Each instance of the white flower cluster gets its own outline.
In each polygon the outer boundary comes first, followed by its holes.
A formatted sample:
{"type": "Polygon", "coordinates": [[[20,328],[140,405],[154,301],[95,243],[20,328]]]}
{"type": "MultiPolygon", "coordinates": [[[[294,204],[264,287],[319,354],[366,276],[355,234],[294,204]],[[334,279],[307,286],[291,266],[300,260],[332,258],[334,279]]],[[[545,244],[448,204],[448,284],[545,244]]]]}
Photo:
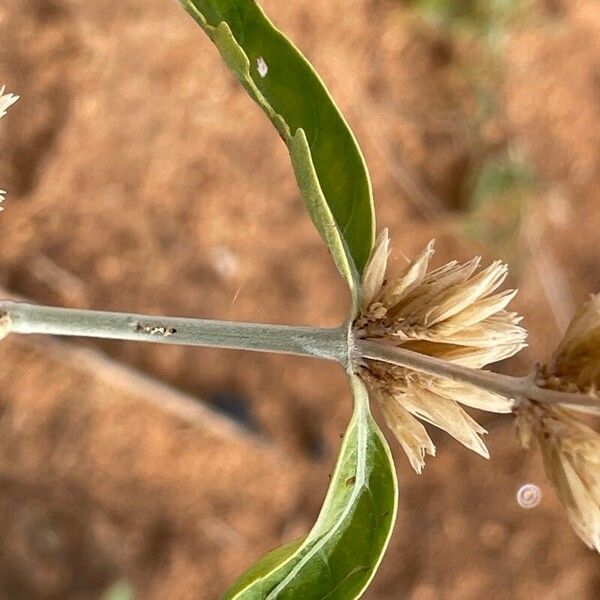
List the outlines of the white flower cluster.
{"type": "Polygon", "coordinates": [[[6,115],[7,109],[15,103],[20,97],[11,93],[7,94],[4,94],[5,86],[0,87],[0,118],[6,115]]]}
{"type": "MultiPolygon", "coordinates": [[[[0,87],[0,119],[7,114],[7,109],[15,103],[20,97],[11,93],[7,94],[4,94],[5,86],[0,87]]],[[[4,201],[6,192],[0,189],[0,211],[3,210],[2,203],[4,201]]]]}
{"type": "MultiPolygon", "coordinates": [[[[600,552],[600,433],[583,421],[582,412],[556,406],[545,406],[529,400],[516,409],[518,436],[523,446],[529,448],[532,438],[537,439],[541,450],[546,473],[565,509],[572,526],[583,541],[590,547],[600,552]]],[[[550,364],[540,370],[539,385],[560,391],[583,393],[598,401],[598,407],[589,407],[589,413],[600,414],[600,398],[597,393],[600,386],[600,294],[592,296],[575,314],[550,364]]]]}
{"type": "MultiPolygon", "coordinates": [[[[512,356],[525,346],[526,332],[519,324],[521,319],[516,313],[505,310],[516,293],[515,289],[494,293],[507,276],[507,266],[498,261],[479,271],[480,259],[476,258],[464,264],[454,261],[432,271],[428,269],[433,250],[432,241],[415,260],[408,263],[395,281],[387,282],[386,275],[389,241],[386,229],[379,237],[364,274],[362,310],[353,327],[356,338],[376,341],[476,369],[512,356]]],[[[511,400],[471,385],[414,372],[405,368],[375,361],[368,361],[361,373],[379,402],[387,422],[405,451],[414,469],[420,473],[424,465],[425,454],[435,454],[435,448],[424,427],[417,419],[430,423],[446,431],[465,446],[485,457],[490,456],[480,436],[486,432],[462,409],[461,405],[499,413],[510,413],[514,404],[511,400]]]]}

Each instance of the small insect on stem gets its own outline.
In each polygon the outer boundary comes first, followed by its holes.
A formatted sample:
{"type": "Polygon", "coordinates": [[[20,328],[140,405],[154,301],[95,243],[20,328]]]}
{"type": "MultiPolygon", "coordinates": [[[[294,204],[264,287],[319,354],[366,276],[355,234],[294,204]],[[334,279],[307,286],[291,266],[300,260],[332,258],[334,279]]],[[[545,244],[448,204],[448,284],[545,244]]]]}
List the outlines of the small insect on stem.
{"type": "Polygon", "coordinates": [[[138,333],[146,333],[150,335],[156,336],[169,337],[175,334],[178,331],[174,328],[170,327],[150,325],[137,322],[135,325],[135,331],[138,333]]]}

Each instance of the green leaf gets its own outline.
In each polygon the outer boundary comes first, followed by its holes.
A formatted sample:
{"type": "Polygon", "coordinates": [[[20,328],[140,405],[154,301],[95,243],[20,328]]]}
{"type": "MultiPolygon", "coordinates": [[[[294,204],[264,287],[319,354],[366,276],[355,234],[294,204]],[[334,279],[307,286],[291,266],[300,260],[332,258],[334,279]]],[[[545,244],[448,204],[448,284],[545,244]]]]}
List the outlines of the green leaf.
{"type": "Polygon", "coordinates": [[[240,577],[228,591],[223,600],[227,600],[231,598],[244,598],[243,591],[257,584],[260,580],[264,580],[268,574],[287,561],[299,548],[303,544],[305,539],[303,538],[283,545],[271,551],[262,557],[240,577]]]}
{"type": "Polygon", "coordinates": [[[225,61],[251,96],[265,112],[288,147],[299,186],[314,222],[326,242],[341,273],[347,281],[356,299],[359,281],[373,244],[375,224],[370,180],[364,160],[354,136],[321,80],[310,64],[286,37],[273,26],[255,0],[179,0],[215,43],[225,61]]]}
{"type": "Polygon", "coordinates": [[[396,516],[397,500],[397,485],[394,467],[388,446],[370,413],[366,388],[357,376],[351,376],[355,401],[354,413],[345,435],[340,454],[325,501],[315,525],[305,539],[284,546],[265,556],[240,578],[227,593],[222,600],[350,600],[360,597],[373,577],[388,543],[396,516]]]}

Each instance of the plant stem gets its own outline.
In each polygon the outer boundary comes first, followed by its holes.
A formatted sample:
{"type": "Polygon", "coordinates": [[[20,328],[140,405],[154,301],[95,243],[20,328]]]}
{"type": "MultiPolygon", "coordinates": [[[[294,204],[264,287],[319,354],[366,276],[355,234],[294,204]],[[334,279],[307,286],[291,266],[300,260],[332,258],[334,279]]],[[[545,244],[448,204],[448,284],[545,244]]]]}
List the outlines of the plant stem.
{"type": "Polygon", "coordinates": [[[473,385],[514,400],[518,403],[527,399],[534,400],[544,404],[558,404],[567,405],[583,410],[600,413],[600,400],[584,394],[563,392],[543,388],[536,385],[535,376],[516,377],[495,373],[485,370],[469,368],[453,363],[380,342],[365,340],[356,340],[354,353],[357,359],[364,358],[380,361],[404,367],[417,371],[454,380],[473,385]]]}
{"type": "MultiPolygon", "coordinates": [[[[156,343],[237,349],[290,354],[322,358],[339,362],[349,370],[348,333],[346,325],[336,328],[318,328],[171,317],[41,306],[23,302],[5,301],[0,303],[0,315],[8,331],[23,334],[43,334],[141,341],[156,343]]],[[[364,359],[378,360],[424,373],[467,383],[519,402],[529,398],[544,404],[560,404],[600,414],[600,400],[584,394],[562,392],[539,387],[534,376],[513,377],[478,369],[473,369],[377,341],[360,339],[353,340],[352,359],[354,366],[364,359]]]]}
{"type": "Polygon", "coordinates": [[[5,301],[0,303],[0,314],[8,321],[9,331],[24,334],[43,334],[141,341],[157,343],[226,348],[282,353],[316,357],[338,361],[345,365],[348,361],[348,335],[346,326],[338,328],[318,328],[223,321],[176,317],[154,316],[124,313],[40,306],[23,302],[5,301]]]}

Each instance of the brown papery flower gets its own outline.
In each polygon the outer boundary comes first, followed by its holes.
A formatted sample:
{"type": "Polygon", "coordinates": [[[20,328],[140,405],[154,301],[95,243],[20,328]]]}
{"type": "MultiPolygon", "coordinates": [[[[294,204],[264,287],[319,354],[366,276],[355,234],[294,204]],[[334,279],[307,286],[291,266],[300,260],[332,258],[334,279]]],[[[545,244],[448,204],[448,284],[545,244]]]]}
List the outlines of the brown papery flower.
{"type": "MultiPolygon", "coordinates": [[[[1,85],[0,90],[0,118],[6,115],[6,110],[20,98],[13,94],[4,94],[5,87],[1,85]]],[[[0,189],[0,204],[1,205],[5,198],[5,191],[0,189]]],[[[4,209],[0,206],[0,210],[1,211],[4,209]]]]}
{"type": "MultiPolygon", "coordinates": [[[[546,473],[566,511],[570,522],[581,539],[590,547],[600,552],[600,434],[583,421],[582,410],[594,413],[600,413],[600,398],[597,407],[589,406],[576,410],[544,405],[531,401],[525,402],[516,409],[518,434],[523,446],[528,448],[533,437],[537,438],[541,449],[546,473]]],[[[541,386],[560,391],[582,393],[597,399],[600,385],[600,295],[595,295],[581,307],[572,320],[550,364],[541,368],[537,383],[541,386]]]]}
{"type": "Polygon", "coordinates": [[[582,305],[573,318],[557,350],[549,367],[545,367],[546,386],[565,391],[578,391],[595,396],[600,386],[600,294],[590,296],[589,300],[582,305]]]}
{"type": "Polygon", "coordinates": [[[20,97],[10,93],[8,94],[4,94],[5,86],[1,86],[0,89],[0,118],[6,115],[7,109],[16,102],[20,97]]]}
{"type": "MultiPolygon", "coordinates": [[[[433,240],[415,260],[409,262],[392,284],[385,282],[389,244],[388,231],[384,230],[379,236],[363,276],[361,313],[354,323],[354,335],[358,338],[373,340],[399,347],[468,367],[477,368],[510,357],[525,346],[526,331],[518,325],[521,319],[516,313],[504,310],[517,293],[515,289],[493,294],[507,276],[507,266],[498,260],[480,271],[480,257],[462,264],[454,261],[429,272],[429,262],[433,252],[433,240]]],[[[487,458],[489,453],[481,437],[486,431],[467,414],[459,404],[497,413],[510,413],[513,407],[512,401],[497,394],[449,379],[418,373],[402,367],[365,359],[361,374],[380,404],[386,421],[405,451],[415,471],[422,472],[425,454],[434,455],[435,447],[418,418],[446,431],[467,447],[487,458]]]]}

